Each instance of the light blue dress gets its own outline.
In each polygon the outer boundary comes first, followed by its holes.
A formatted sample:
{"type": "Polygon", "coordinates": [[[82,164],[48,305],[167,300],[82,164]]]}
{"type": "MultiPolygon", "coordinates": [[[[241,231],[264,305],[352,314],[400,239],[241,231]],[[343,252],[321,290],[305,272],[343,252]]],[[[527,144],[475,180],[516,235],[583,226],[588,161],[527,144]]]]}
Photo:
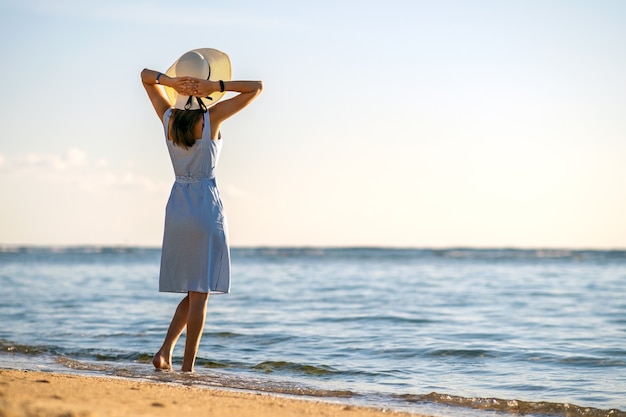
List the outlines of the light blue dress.
{"type": "Polygon", "coordinates": [[[159,292],[175,292],[179,293],[191,291],[207,293],[228,293],[230,289],[230,257],[227,224],[215,177],[215,170],[222,146],[222,139],[212,140],[209,113],[204,113],[204,126],[202,138],[188,149],[174,145],[168,138],[168,127],[172,109],[166,111],[163,119],[166,142],[176,177],[166,208],[165,224],[161,258],[159,292]]]}

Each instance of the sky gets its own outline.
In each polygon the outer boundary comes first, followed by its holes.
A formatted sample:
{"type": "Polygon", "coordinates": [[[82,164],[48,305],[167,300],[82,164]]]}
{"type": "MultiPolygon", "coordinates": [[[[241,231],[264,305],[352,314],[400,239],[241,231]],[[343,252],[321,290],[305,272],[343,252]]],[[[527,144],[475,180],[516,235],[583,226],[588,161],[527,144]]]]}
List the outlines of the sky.
{"type": "Polygon", "coordinates": [[[0,245],[161,245],[165,206],[174,177],[161,127],[141,84],[139,74],[144,67],[164,71],[185,51],[208,46],[230,54],[235,79],[263,80],[265,89],[253,104],[222,124],[224,146],[218,168],[218,182],[229,222],[230,242],[234,246],[512,247],[527,248],[626,249],[626,2],[619,0],[439,0],[231,1],[227,2],[110,0],[106,2],[26,0],[0,0],[0,78],[4,100],[0,101],[0,245]]]}

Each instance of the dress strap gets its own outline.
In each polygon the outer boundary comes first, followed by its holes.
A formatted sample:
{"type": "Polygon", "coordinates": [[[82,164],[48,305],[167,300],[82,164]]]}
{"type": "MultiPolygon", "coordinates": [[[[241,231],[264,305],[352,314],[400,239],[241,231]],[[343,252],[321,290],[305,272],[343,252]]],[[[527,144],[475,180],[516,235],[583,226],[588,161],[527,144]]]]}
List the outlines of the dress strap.
{"type": "MultiPolygon", "coordinates": [[[[210,107],[204,114],[203,139],[207,139],[212,140],[211,135],[210,114],[209,116],[210,109],[210,107]]],[[[221,132],[222,131],[218,132],[218,136],[217,140],[221,140],[221,132]]]]}
{"type": "Polygon", "coordinates": [[[172,108],[169,108],[164,112],[163,117],[163,125],[164,129],[165,139],[168,140],[168,136],[169,122],[172,112],[172,108]]]}
{"type": "Polygon", "coordinates": [[[207,139],[210,140],[211,138],[211,127],[210,122],[209,109],[203,114],[204,120],[204,124],[203,128],[202,137],[203,140],[207,139]]]}

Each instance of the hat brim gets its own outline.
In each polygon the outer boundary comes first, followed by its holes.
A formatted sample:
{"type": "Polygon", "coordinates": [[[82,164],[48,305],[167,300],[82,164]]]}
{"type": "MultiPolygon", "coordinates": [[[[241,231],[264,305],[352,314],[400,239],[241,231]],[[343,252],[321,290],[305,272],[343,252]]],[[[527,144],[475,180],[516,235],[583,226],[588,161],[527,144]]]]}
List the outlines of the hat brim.
{"type": "MultiPolygon", "coordinates": [[[[217,80],[230,81],[232,78],[232,70],[230,60],[227,54],[218,50],[210,48],[200,48],[191,50],[197,52],[203,56],[208,62],[210,69],[210,73],[208,79],[212,81],[219,81],[217,80]]],[[[209,95],[210,100],[207,99],[203,100],[208,107],[218,102],[226,93],[217,91],[209,95]]],[[[176,102],[179,95],[174,89],[164,86],[167,95],[173,106],[176,102]]],[[[176,77],[176,65],[178,61],[177,59],[170,67],[165,74],[171,77],[176,77]]]]}

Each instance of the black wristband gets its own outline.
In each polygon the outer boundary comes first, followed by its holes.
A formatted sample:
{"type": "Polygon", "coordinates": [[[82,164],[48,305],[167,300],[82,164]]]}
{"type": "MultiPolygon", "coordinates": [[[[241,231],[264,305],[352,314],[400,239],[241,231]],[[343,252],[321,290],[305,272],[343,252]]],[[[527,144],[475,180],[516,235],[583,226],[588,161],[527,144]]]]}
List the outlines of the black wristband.
{"type": "Polygon", "coordinates": [[[219,80],[220,88],[220,92],[224,92],[225,89],[224,82],[223,80],[219,80]]]}
{"type": "Polygon", "coordinates": [[[156,77],[156,84],[160,84],[159,79],[162,74],[162,73],[159,72],[156,77]]]}

